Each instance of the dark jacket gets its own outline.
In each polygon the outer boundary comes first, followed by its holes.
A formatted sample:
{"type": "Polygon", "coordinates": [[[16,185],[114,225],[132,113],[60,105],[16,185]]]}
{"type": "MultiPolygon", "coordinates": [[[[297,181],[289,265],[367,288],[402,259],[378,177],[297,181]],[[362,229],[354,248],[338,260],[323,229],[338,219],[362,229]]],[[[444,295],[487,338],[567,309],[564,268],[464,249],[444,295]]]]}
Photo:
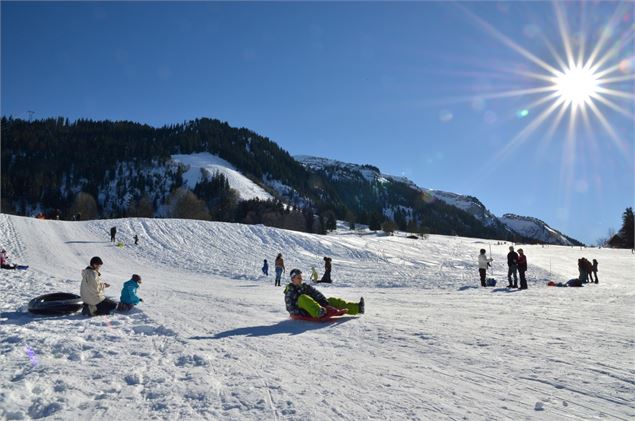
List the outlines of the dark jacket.
{"type": "Polygon", "coordinates": [[[527,269],[527,260],[526,255],[523,254],[518,256],[517,265],[518,263],[518,269],[521,271],[526,271],[527,269]]]}
{"type": "Polygon", "coordinates": [[[331,258],[327,258],[325,261],[325,271],[331,271],[331,262],[332,262],[331,258]]]}
{"type": "Polygon", "coordinates": [[[514,251],[510,251],[507,256],[508,266],[518,265],[518,254],[514,251]]]}
{"type": "Polygon", "coordinates": [[[325,296],[316,289],[310,285],[303,283],[297,286],[290,282],[286,287],[284,292],[285,294],[285,298],[286,308],[289,313],[295,315],[303,315],[308,316],[309,314],[304,310],[299,308],[297,304],[300,295],[304,294],[310,296],[322,306],[330,305],[325,297],[325,296]]]}
{"type": "Polygon", "coordinates": [[[593,261],[592,268],[593,272],[597,272],[598,270],[598,261],[595,259],[593,259],[593,261]]]}

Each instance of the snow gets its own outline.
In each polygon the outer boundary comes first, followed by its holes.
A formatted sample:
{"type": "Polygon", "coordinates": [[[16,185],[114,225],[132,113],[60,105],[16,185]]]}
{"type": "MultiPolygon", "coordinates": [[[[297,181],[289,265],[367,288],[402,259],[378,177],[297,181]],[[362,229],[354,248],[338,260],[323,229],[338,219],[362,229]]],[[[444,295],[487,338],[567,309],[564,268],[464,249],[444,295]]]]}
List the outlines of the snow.
{"type": "Polygon", "coordinates": [[[321,236],[258,226],[169,219],[123,219],[76,222],[39,220],[2,214],[0,218],[0,244],[9,250],[15,263],[31,264],[29,271],[0,271],[0,419],[212,419],[216,420],[447,419],[631,419],[635,418],[634,287],[635,257],[630,250],[592,249],[552,246],[522,246],[529,258],[529,291],[514,291],[501,288],[478,288],[476,257],[480,248],[493,249],[493,276],[502,285],[507,244],[477,239],[430,235],[426,241],[379,235],[364,229],[321,236]],[[333,285],[317,287],[327,295],[356,301],[364,295],[367,314],[333,323],[313,323],[288,320],[281,289],[259,273],[264,257],[271,263],[278,251],[284,254],[287,268],[320,268],[324,254],[333,257],[333,285]],[[118,298],[123,283],[135,272],[144,278],[138,293],[145,301],[129,314],[89,318],[77,314],[63,317],[37,317],[26,314],[26,304],[34,296],[55,291],[79,292],[80,272],[94,254],[104,259],[103,279],[111,284],[108,294],[118,298]],[[577,258],[598,259],[600,283],[577,288],[546,288],[547,280],[564,281],[577,276],[577,258]],[[108,229],[114,224],[126,246],[120,249],[109,241],[108,229]],[[138,247],[130,239],[135,232],[141,238],[138,247]]]}
{"type": "Polygon", "coordinates": [[[204,151],[203,153],[171,155],[173,160],[184,164],[190,168],[183,175],[183,179],[189,188],[192,190],[201,179],[201,170],[207,171],[211,175],[218,173],[222,174],[226,177],[230,187],[238,192],[239,196],[242,200],[249,200],[254,199],[269,200],[274,198],[261,187],[246,177],[228,162],[217,156],[204,151]]]}

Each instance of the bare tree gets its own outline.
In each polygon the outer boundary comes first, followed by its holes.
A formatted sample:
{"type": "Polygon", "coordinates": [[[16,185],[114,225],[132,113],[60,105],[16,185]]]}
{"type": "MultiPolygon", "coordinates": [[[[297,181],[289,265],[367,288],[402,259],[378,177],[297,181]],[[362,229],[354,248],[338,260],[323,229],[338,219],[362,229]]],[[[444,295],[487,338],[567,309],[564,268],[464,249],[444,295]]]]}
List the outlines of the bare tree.
{"type": "Polygon", "coordinates": [[[94,219],[98,217],[98,210],[96,202],[92,195],[84,192],[80,192],[76,195],[70,210],[71,215],[80,214],[82,219],[94,219]]]}
{"type": "Polygon", "coordinates": [[[208,209],[204,202],[197,197],[193,192],[181,187],[173,191],[170,196],[168,203],[170,209],[169,213],[170,217],[184,219],[189,219],[210,220],[210,214],[208,209]]]}

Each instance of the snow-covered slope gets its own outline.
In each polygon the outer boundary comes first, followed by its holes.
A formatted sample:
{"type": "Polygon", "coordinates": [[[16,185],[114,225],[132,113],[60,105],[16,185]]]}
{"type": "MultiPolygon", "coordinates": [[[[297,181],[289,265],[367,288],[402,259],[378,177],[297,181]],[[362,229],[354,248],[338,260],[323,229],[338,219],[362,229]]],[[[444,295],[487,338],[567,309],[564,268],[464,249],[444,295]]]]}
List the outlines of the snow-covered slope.
{"type": "Polygon", "coordinates": [[[239,172],[233,165],[219,157],[206,152],[201,152],[203,153],[171,155],[173,160],[187,165],[189,168],[183,175],[186,185],[192,190],[201,179],[202,175],[201,170],[207,171],[211,175],[218,173],[224,174],[231,188],[237,191],[241,199],[245,200],[256,199],[267,200],[272,199],[272,196],[259,186],[239,172]]]}
{"type": "Polygon", "coordinates": [[[532,238],[542,243],[549,244],[570,245],[574,245],[572,240],[560,232],[539,219],[531,217],[520,216],[512,214],[506,214],[499,218],[502,223],[512,230],[528,238],[532,238]]]}
{"type": "MultiPolygon", "coordinates": [[[[216,420],[501,419],[634,419],[635,409],[632,308],[635,304],[635,257],[627,250],[524,246],[529,262],[529,291],[512,291],[502,288],[478,289],[476,257],[480,248],[490,249],[487,241],[432,235],[426,240],[378,236],[367,231],[341,231],[333,235],[319,236],[264,227],[199,221],[162,219],[127,219],[80,222],[50,221],[0,215],[0,245],[8,249],[16,262],[31,264],[29,271],[0,271],[0,419],[212,419],[216,420]],[[332,256],[334,285],[319,285],[324,294],[356,301],[364,295],[368,313],[329,324],[290,321],[287,316],[281,289],[259,273],[263,258],[272,260],[279,251],[284,254],[287,271],[296,266],[306,272],[314,265],[322,272],[321,257],[332,256]],[[79,291],[80,271],[94,254],[103,257],[103,279],[110,283],[109,294],[118,297],[121,286],[135,272],[144,278],[138,294],[145,300],[133,313],[87,319],[79,315],[51,318],[31,316],[24,311],[29,298],[52,291],[79,291]],[[600,283],[579,288],[547,288],[546,280],[564,281],[577,275],[577,258],[583,256],[600,261],[600,283]],[[119,248],[110,243],[107,229],[115,224],[126,247],[119,248]],[[141,238],[138,247],[130,243],[134,232],[141,238]]],[[[494,260],[493,275],[502,285],[507,245],[491,244],[494,260]]]]}
{"type": "Polygon", "coordinates": [[[422,189],[436,199],[440,200],[450,205],[466,211],[472,215],[487,226],[491,226],[497,224],[497,218],[476,198],[472,196],[467,196],[454,193],[427,189],[422,189]]]}

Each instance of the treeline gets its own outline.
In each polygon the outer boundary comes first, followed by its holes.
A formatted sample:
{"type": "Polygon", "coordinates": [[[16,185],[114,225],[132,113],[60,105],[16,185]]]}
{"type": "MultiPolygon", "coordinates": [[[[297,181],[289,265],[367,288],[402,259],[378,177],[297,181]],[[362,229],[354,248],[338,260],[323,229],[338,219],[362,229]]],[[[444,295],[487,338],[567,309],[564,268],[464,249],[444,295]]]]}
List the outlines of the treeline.
{"type": "MultiPolygon", "coordinates": [[[[129,121],[95,121],[82,119],[72,122],[64,118],[29,121],[4,117],[1,121],[2,153],[1,190],[1,212],[30,215],[40,211],[67,219],[80,214],[82,219],[139,216],[179,217],[262,224],[311,232],[324,232],[335,227],[335,220],[342,219],[376,229],[393,224],[396,229],[415,232],[509,239],[509,232],[497,227],[487,227],[468,213],[439,201],[431,200],[408,184],[394,180],[384,183],[373,182],[353,174],[349,177],[333,178],[319,170],[308,170],[272,141],[245,128],[233,128],[223,121],[205,118],[157,128],[129,121]],[[229,161],[244,175],[268,190],[277,201],[240,201],[223,176],[205,174],[193,189],[188,189],[183,180],[184,168],[170,160],[172,154],[208,152],[229,161]],[[271,180],[286,187],[281,191],[273,191],[263,180],[271,180]]],[[[366,165],[365,170],[379,172],[377,168],[366,165]]]]}

